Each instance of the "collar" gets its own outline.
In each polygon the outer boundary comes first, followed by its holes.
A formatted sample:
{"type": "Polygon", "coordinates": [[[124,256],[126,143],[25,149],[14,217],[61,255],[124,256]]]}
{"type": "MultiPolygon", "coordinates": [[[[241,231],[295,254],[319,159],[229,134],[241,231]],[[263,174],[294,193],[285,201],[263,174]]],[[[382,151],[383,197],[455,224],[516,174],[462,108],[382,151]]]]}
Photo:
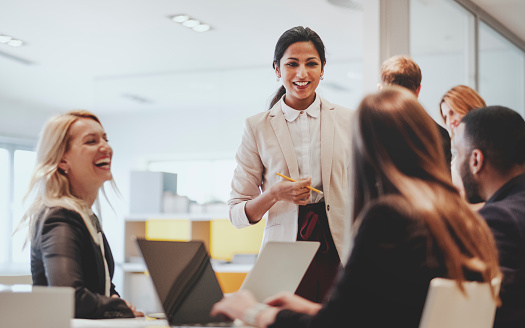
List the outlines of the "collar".
{"type": "MultiPolygon", "coordinates": [[[[280,101],[283,114],[285,118],[288,122],[293,122],[299,116],[302,111],[296,110],[287,105],[284,100],[284,94],[280,101]]],[[[305,110],[308,115],[314,118],[318,118],[320,114],[321,104],[320,97],[316,96],[314,102],[305,110]]]]}
{"type": "Polygon", "coordinates": [[[521,174],[511,179],[507,182],[490,197],[486,202],[487,203],[495,202],[503,199],[513,190],[516,185],[525,184],[525,174],[521,174]]]}

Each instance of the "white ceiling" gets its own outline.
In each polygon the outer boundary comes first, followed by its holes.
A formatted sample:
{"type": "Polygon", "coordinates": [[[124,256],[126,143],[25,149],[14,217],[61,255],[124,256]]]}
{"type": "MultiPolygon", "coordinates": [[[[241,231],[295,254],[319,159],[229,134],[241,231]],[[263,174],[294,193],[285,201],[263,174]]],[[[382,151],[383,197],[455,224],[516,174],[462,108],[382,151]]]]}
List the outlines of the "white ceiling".
{"type": "MultiPolygon", "coordinates": [[[[251,69],[271,71],[274,44],[283,31],[295,25],[308,25],[319,33],[329,49],[329,62],[336,62],[360,57],[360,46],[362,33],[352,33],[362,27],[361,12],[334,6],[325,1],[320,1],[282,0],[141,0],[0,0],[0,32],[27,41],[27,46],[15,48],[0,44],[0,51],[33,63],[27,66],[0,55],[0,97],[21,99],[45,108],[65,109],[80,107],[107,111],[128,106],[145,106],[129,99],[135,97],[144,98],[150,107],[190,95],[195,99],[212,101],[218,94],[204,95],[206,91],[220,86],[224,79],[241,79],[240,85],[257,87],[260,79],[268,77],[259,75],[231,74],[224,76],[226,72],[247,72],[251,69]],[[205,33],[197,33],[172,22],[168,16],[178,13],[186,13],[213,26],[215,30],[205,33]]],[[[272,77],[271,88],[276,83],[272,77]]]]}
{"type": "MultiPolygon", "coordinates": [[[[343,74],[336,70],[337,65],[361,59],[363,19],[362,11],[334,6],[324,0],[88,0],[0,0],[0,32],[24,40],[28,45],[16,49],[0,43],[0,103],[19,103],[46,111],[62,111],[74,108],[88,108],[98,113],[134,110],[167,110],[178,107],[188,108],[196,105],[220,108],[235,103],[237,97],[259,89],[267,97],[276,87],[271,67],[274,45],[281,33],[292,26],[303,25],[313,28],[323,39],[328,51],[328,67],[334,67],[332,77],[338,75],[342,79],[359,77],[359,72],[348,71],[343,74]],[[206,33],[197,33],[172,22],[167,16],[183,12],[212,25],[215,29],[206,33]]],[[[525,0],[476,0],[473,1],[500,20],[525,41],[525,0]]],[[[327,84],[327,88],[346,90],[335,78],[327,84]]]]}

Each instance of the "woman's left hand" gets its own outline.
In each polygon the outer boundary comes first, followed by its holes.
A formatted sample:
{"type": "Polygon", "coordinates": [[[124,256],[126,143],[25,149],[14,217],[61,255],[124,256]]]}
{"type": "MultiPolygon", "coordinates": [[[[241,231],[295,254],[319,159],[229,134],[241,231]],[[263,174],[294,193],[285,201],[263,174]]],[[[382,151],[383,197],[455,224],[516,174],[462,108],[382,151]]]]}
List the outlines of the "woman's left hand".
{"type": "MultiPolygon", "coordinates": [[[[131,304],[127,301],[123,299],[122,299],[128,307],[133,313],[135,317],[143,317],[145,316],[143,312],[139,311],[137,311],[136,307],[131,304]]],[[[115,298],[121,298],[116,294],[114,294],[110,297],[115,298]]]]}

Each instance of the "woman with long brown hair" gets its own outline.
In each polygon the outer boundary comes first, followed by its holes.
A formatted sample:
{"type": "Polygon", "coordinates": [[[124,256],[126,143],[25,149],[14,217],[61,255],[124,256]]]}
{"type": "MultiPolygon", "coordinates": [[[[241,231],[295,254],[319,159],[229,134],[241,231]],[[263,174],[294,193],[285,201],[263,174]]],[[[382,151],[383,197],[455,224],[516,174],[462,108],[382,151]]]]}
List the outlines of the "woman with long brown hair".
{"type": "Polygon", "coordinates": [[[335,326],[356,327],[418,327],[430,281],[437,276],[456,280],[460,288],[463,281],[489,282],[500,275],[494,240],[485,222],[466,205],[451,182],[446,163],[442,159],[441,139],[433,121],[410,92],[397,88],[385,88],[381,92],[365,97],[358,108],[352,130],[353,134],[354,224],[356,234],[351,255],[328,301],[323,304],[316,304],[290,294],[279,295],[263,304],[258,304],[248,292],[238,293],[224,299],[215,305],[212,314],[222,313],[261,327],[331,327],[335,326]]]}

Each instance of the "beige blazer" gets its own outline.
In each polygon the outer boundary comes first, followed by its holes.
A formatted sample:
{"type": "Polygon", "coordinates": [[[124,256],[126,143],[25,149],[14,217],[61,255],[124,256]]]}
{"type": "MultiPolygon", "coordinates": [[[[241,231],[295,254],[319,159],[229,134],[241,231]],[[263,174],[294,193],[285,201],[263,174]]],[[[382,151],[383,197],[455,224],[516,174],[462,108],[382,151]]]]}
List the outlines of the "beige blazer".
{"type": "MultiPolygon", "coordinates": [[[[246,120],[241,143],[236,155],[237,166],[233,175],[231,197],[228,203],[230,220],[235,227],[240,228],[251,226],[245,214],[245,205],[247,201],[256,198],[262,191],[283,180],[275,173],[281,173],[295,179],[299,179],[299,170],[294,148],[287,124],[282,111],[280,101],[269,110],[255,115],[246,120]]],[[[353,111],[333,104],[321,98],[321,164],[324,198],[331,233],[341,259],[345,263],[344,241],[350,230],[350,212],[351,202],[349,189],[351,140],[351,122],[353,111]]],[[[296,241],[298,226],[298,205],[280,200],[269,210],[263,240],[263,246],[268,241],[296,241]]]]}

